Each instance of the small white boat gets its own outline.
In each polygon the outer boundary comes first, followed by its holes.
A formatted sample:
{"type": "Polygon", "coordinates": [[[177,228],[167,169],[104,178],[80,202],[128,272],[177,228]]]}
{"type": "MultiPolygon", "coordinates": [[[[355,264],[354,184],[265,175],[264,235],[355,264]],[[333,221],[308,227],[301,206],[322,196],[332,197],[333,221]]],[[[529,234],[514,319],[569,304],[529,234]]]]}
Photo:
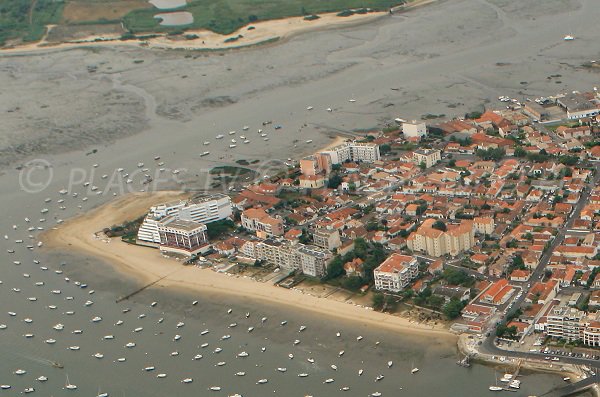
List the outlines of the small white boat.
{"type": "Polygon", "coordinates": [[[219,362],[215,365],[220,367],[226,365],[226,362],[222,361],[223,362],[219,362]]]}
{"type": "Polygon", "coordinates": [[[309,363],[313,363],[316,361],[312,358],[308,358],[307,360],[309,363]]]}
{"type": "Polygon", "coordinates": [[[283,367],[279,367],[278,366],[277,371],[284,373],[287,371],[287,368],[283,367]]]}
{"type": "Polygon", "coordinates": [[[305,109],[308,110],[312,110],[313,108],[313,106],[309,106],[305,109]]]}
{"type": "Polygon", "coordinates": [[[300,342],[300,340],[296,339],[293,343],[294,345],[298,345],[300,342]]]}
{"type": "Polygon", "coordinates": [[[73,351],[77,351],[80,350],[80,347],[75,345],[74,346],[70,346],[68,349],[73,351]]]}
{"type": "Polygon", "coordinates": [[[254,326],[253,328],[252,326],[248,328],[247,332],[249,332],[249,333],[253,331],[254,330],[254,326]]]}
{"type": "Polygon", "coordinates": [[[24,389],[23,393],[28,394],[33,392],[36,390],[32,387],[28,387],[24,389]]]}
{"type": "Polygon", "coordinates": [[[56,330],[59,331],[64,329],[64,325],[59,323],[52,327],[56,330]]]}
{"type": "Polygon", "coordinates": [[[247,139],[242,142],[245,144],[251,143],[250,142],[250,140],[247,140],[247,139]]]}
{"type": "Polygon", "coordinates": [[[205,343],[207,342],[204,343],[200,345],[201,348],[205,348],[209,346],[209,343],[205,343]]]}
{"type": "Polygon", "coordinates": [[[93,356],[98,359],[102,359],[104,356],[103,354],[98,352],[99,353],[95,353],[93,356]]]}
{"type": "Polygon", "coordinates": [[[220,353],[222,350],[222,348],[218,347],[212,352],[215,353],[220,353]]]}
{"type": "Polygon", "coordinates": [[[307,142],[305,143],[311,143],[314,141],[310,139],[305,141],[307,142]]]}
{"type": "Polygon", "coordinates": [[[342,391],[349,391],[350,389],[350,387],[346,386],[343,387],[339,389],[342,391]]]}
{"type": "Polygon", "coordinates": [[[245,376],[246,374],[245,372],[241,371],[239,372],[238,372],[234,375],[239,376],[245,376]]]}
{"type": "Polygon", "coordinates": [[[569,34],[569,35],[564,36],[563,40],[567,41],[571,41],[575,39],[575,37],[574,36],[569,34]]]}
{"type": "Polygon", "coordinates": [[[361,336],[359,336],[356,338],[358,342],[359,341],[360,341],[364,338],[361,336]]]}
{"type": "Polygon", "coordinates": [[[339,331],[336,333],[336,337],[341,337],[341,333],[339,331]]]}
{"type": "Polygon", "coordinates": [[[334,379],[330,378],[326,379],[323,383],[325,384],[329,384],[334,382],[334,379]]]}
{"type": "Polygon", "coordinates": [[[243,126],[242,130],[243,129],[245,131],[246,131],[250,128],[247,126],[243,126]]]}
{"type": "Polygon", "coordinates": [[[173,341],[179,341],[181,339],[181,335],[175,335],[173,339],[173,341]]]}
{"type": "Polygon", "coordinates": [[[363,369],[359,369],[358,373],[359,377],[360,375],[361,377],[364,372],[364,370],[363,369]]]}
{"type": "Polygon", "coordinates": [[[169,354],[172,356],[178,356],[179,354],[179,352],[178,351],[174,351],[169,354]]]}
{"type": "Polygon", "coordinates": [[[199,334],[201,335],[205,335],[209,333],[209,330],[207,329],[203,331],[199,334]]]}
{"type": "Polygon", "coordinates": [[[142,331],[143,329],[143,327],[138,327],[134,329],[133,332],[137,333],[142,331]]]}
{"type": "Polygon", "coordinates": [[[308,377],[308,374],[306,373],[302,373],[298,374],[298,377],[305,378],[303,377],[308,377]]]}
{"type": "Polygon", "coordinates": [[[377,382],[383,379],[384,379],[384,375],[381,375],[381,374],[377,376],[375,380],[377,382]]]}
{"type": "Polygon", "coordinates": [[[208,141],[204,141],[203,143],[204,145],[208,145],[211,143],[208,141]]]}
{"type": "Polygon", "coordinates": [[[226,340],[231,338],[231,335],[227,334],[228,335],[223,335],[221,338],[222,340],[226,340]]]}
{"type": "Polygon", "coordinates": [[[229,148],[234,148],[237,146],[235,144],[231,144],[230,143],[229,148]]]}
{"type": "Polygon", "coordinates": [[[166,378],[167,376],[167,374],[163,373],[158,374],[156,377],[159,378],[166,378]]]}
{"type": "Polygon", "coordinates": [[[261,323],[263,323],[267,321],[267,317],[263,317],[261,320],[261,323]]]}
{"type": "Polygon", "coordinates": [[[239,357],[247,357],[250,355],[246,352],[244,351],[239,353],[236,355],[239,357]]]}
{"type": "Polygon", "coordinates": [[[419,370],[419,368],[416,368],[416,367],[412,369],[411,372],[413,374],[417,373],[419,370]]]}
{"type": "Polygon", "coordinates": [[[48,380],[49,379],[45,376],[40,376],[37,378],[35,379],[40,382],[44,382],[48,380]]]}
{"type": "Polygon", "coordinates": [[[231,323],[229,326],[229,328],[233,328],[237,326],[237,323],[231,323]]]}
{"type": "Polygon", "coordinates": [[[192,383],[193,381],[193,379],[191,378],[186,378],[182,380],[181,383],[192,383]]]}
{"type": "Polygon", "coordinates": [[[202,359],[203,356],[200,354],[198,354],[194,356],[193,360],[198,360],[202,359]]]}
{"type": "Polygon", "coordinates": [[[45,343],[49,344],[53,344],[57,342],[56,341],[55,339],[49,339],[45,340],[45,343]]]}
{"type": "Polygon", "coordinates": [[[489,390],[492,391],[502,391],[503,389],[502,387],[493,385],[491,386],[489,386],[489,390]]]}
{"type": "Polygon", "coordinates": [[[388,361],[387,365],[389,369],[390,368],[393,366],[393,361],[388,361]]]}
{"type": "Polygon", "coordinates": [[[211,386],[209,389],[209,390],[214,391],[220,391],[221,389],[221,387],[217,386],[211,386]]]}
{"type": "Polygon", "coordinates": [[[379,392],[375,392],[370,395],[373,397],[381,397],[382,395],[383,394],[379,392]]]}
{"type": "Polygon", "coordinates": [[[338,354],[339,357],[343,356],[345,352],[344,350],[341,350],[338,354]]]}
{"type": "Polygon", "coordinates": [[[90,321],[97,323],[95,322],[99,322],[103,319],[101,317],[97,316],[91,319],[93,320],[90,321]]]}
{"type": "Polygon", "coordinates": [[[308,326],[302,325],[301,325],[299,329],[299,333],[300,332],[304,331],[307,327],[308,326]]]}
{"type": "Polygon", "coordinates": [[[156,368],[153,366],[147,366],[149,367],[145,367],[143,370],[147,372],[152,371],[156,368]]]}
{"type": "Polygon", "coordinates": [[[232,135],[236,133],[236,131],[235,131],[229,131],[229,133],[227,134],[232,135]]]}
{"type": "Polygon", "coordinates": [[[110,340],[114,339],[114,336],[112,335],[107,335],[102,338],[105,340],[110,340]]]}
{"type": "Polygon", "coordinates": [[[295,356],[291,353],[287,355],[289,356],[288,357],[291,359],[295,358],[293,357],[295,356]]]}
{"type": "Polygon", "coordinates": [[[11,389],[11,385],[6,384],[2,384],[1,386],[0,384],[0,389],[5,390],[11,389]]]}
{"type": "Polygon", "coordinates": [[[130,348],[132,348],[136,346],[137,345],[133,342],[128,342],[125,346],[125,347],[130,348]]]}
{"type": "Polygon", "coordinates": [[[335,364],[332,364],[331,367],[333,370],[337,371],[338,368],[337,367],[335,364]]]}
{"type": "Polygon", "coordinates": [[[27,373],[27,371],[22,369],[18,369],[13,373],[16,375],[23,375],[27,373]]]}
{"type": "Polygon", "coordinates": [[[231,140],[232,143],[236,143],[236,140],[235,139],[231,139],[231,140]]]}
{"type": "Polygon", "coordinates": [[[119,359],[118,357],[117,362],[125,362],[126,360],[126,358],[124,357],[120,358],[119,359]]]}
{"type": "Polygon", "coordinates": [[[261,379],[257,381],[256,384],[264,384],[268,383],[268,379],[261,379]]]}
{"type": "Polygon", "coordinates": [[[216,136],[216,139],[222,139],[224,136],[220,134],[216,136]]]}
{"type": "Polygon", "coordinates": [[[3,330],[7,328],[6,324],[0,324],[0,330],[3,330]]]}
{"type": "Polygon", "coordinates": [[[66,379],[65,389],[70,390],[76,390],[77,388],[77,386],[69,382],[68,376],[67,374],[66,379]]]}
{"type": "Polygon", "coordinates": [[[210,153],[209,151],[205,151],[200,155],[201,157],[209,155],[210,153]]]}

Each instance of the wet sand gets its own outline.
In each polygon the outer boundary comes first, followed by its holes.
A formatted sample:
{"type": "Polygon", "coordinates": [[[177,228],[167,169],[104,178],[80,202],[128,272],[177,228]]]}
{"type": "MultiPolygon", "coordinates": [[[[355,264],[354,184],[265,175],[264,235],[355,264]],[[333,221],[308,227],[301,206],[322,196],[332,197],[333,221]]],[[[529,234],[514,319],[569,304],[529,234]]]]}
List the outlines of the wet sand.
{"type": "Polygon", "coordinates": [[[441,326],[432,327],[412,322],[406,319],[377,312],[330,299],[319,298],[267,284],[191,266],[183,266],[176,260],[164,257],[155,249],[127,244],[117,238],[108,240],[97,238],[96,233],[106,227],[115,224],[119,224],[128,219],[133,219],[145,213],[148,207],[153,204],[181,197],[181,193],[162,192],[151,194],[132,194],[118,199],[71,220],[51,231],[44,233],[42,238],[49,249],[74,251],[85,255],[100,258],[113,266],[115,270],[128,276],[133,277],[146,284],[161,280],[155,285],[177,291],[184,289],[206,293],[250,298],[272,304],[282,305],[355,322],[357,324],[368,325],[394,331],[407,333],[430,334],[439,337],[457,338],[441,326]]]}
{"type": "MultiPolygon", "coordinates": [[[[553,94],[574,89],[588,90],[597,83],[598,73],[580,66],[599,53],[597,16],[600,11],[592,0],[563,0],[535,1],[517,4],[501,0],[441,1],[400,15],[382,17],[365,25],[302,34],[272,45],[225,53],[148,49],[126,46],[93,46],[69,50],[51,49],[29,53],[0,53],[0,82],[5,89],[0,93],[0,110],[4,117],[0,130],[0,164],[6,166],[36,156],[107,146],[132,135],[159,148],[168,147],[171,151],[184,152],[194,139],[201,140],[243,125],[259,128],[262,120],[273,120],[283,125],[286,132],[313,139],[314,145],[301,151],[307,153],[324,145],[337,133],[381,126],[397,117],[418,118],[428,113],[450,117],[489,105],[502,106],[496,99],[500,94],[518,98],[553,94]],[[570,32],[577,37],[573,42],[564,42],[561,37],[570,32]],[[346,102],[352,96],[358,100],[353,104],[346,102]],[[312,112],[304,111],[308,105],[315,107],[312,112]],[[162,131],[177,131],[168,136],[162,131]]],[[[228,163],[254,155],[261,158],[288,157],[300,150],[291,147],[289,134],[284,139],[272,138],[269,144],[244,153],[228,154],[221,160],[228,163]]]]}

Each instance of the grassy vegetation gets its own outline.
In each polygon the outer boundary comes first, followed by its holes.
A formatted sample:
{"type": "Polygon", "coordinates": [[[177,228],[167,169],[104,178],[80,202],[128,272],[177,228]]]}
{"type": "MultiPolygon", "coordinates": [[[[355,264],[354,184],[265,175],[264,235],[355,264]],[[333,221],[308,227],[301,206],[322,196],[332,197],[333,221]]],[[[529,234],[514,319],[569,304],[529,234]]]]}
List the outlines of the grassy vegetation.
{"type": "Polygon", "coordinates": [[[46,0],[0,0],[0,45],[4,45],[6,41],[11,39],[20,38],[24,41],[37,41],[41,39],[45,32],[45,25],[58,23],[61,17],[64,3],[62,1],[46,0]]]}
{"type": "MultiPolygon", "coordinates": [[[[250,23],[262,20],[269,20],[295,16],[309,16],[314,14],[330,12],[337,12],[350,9],[369,8],[376,11],[386,10],[393,6],[404,3],[403,0],[268,0],[193,0],[188,5],[177,10],[191,12],[195,22],[186,28],[204,28],[222,34],[229,34],[250,23]]],[[[149,31],[168,31],[174,28],[160,26],[158,21],[153,16],[158,13],[153,9],[144,9],[130,12],[124,18],[124,25],[133,33],[149,31]]]]}

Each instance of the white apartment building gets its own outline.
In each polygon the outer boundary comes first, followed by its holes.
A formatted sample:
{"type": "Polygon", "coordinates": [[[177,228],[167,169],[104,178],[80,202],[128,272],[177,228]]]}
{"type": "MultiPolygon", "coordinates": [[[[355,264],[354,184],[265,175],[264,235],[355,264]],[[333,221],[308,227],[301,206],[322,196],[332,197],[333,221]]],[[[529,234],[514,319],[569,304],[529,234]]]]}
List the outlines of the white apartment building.
{"type": "MultiPolygon", "coordinates": [[[[262,260],[278,266],[285,272],[291,272],[296,270],[300,270],[305,274],[315,277],[324,277],[327,265],[332,256],[329,252],[319,247],[300,244],[293,245],[285,241],[265,240],[255,244],[253,252],[255,259],[262,260]]],[[[251,253],[248,249],[246,252],[251,253]]]]}
{"type": "Polygon", "coordinates": [[[151,207],[149,213],[144,220],[138,231],[137,240],[148,243],[155,244],[160,244],[160,237],[158,231],[159,221],[164,218],[170,216],[180,220],[197,222],[205,224],[230,217],[232,214],[232,209],[231,200],[229,196],[222,194],[213,194],[215,195],[204,196],[188,200],[179,200],[151,207]]]}
{"type": "Polygon", "coordinates": [[[546,332],[549,337],[561,338],[570,341],[576,340],[580,339],[581,329],[581,321],[584,317],[585,313],[577,309],[562,305],[558,305],[553,308],[547,316],[546,332]]]}
{"type": "Polygon", "coordinates": [[[360,162],[374,162],[380,160],[380,156],[379,145],[368,142],[348,142],[343,144],[322,152],[319,154],[329,155],[331,164],[339,164],[347,161],[360,162]]]}
{"type": "Polygon", "coordinates": [[[402,131],[406,139],[407,138],[420,138],[426,135],[427,131],[426,124],[423,122],[417,122],[415,119],[411,122],[404,122],[402,125],[402,131]]]}
{"type": "Polygon", "coordinates": [[[300,244],[295,250],[295,252],[298,256],[302,272],[307,275],[320,278],[325,276],[327,270],[326,267],[331,255],[329,252],[319,247],[313,246],[309,246],[300,244]]]}
{"type": "Polygon", "coordinates": [[[418,264],[416,258],[411,256],[394,253],[390,256],[374,270],[375,286],[377,290],[385,290],[393,292],[398,292],[409,286],[411,280],[418,276],[418,264]]]}
{"type": "Polygon", "coordinates": [[[417,164],[417,165],[424,164],[426,168],[431,167],[441,161],[441,151],[432,149],[418,149],[413,152],[413,162],[417,164]]]}

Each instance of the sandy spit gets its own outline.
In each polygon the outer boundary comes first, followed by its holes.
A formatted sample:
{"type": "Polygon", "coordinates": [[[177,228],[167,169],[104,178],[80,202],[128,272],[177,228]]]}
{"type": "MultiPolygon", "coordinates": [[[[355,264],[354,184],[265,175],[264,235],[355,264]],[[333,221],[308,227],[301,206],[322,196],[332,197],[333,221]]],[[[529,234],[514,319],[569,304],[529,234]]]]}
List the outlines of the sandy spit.
{"type": "Polygon", "coordinates": [[[433,327],[415,323],[403,318],[369,310],[344,303],[312,296],[247,279],[230,276],[205,269],[182,265],[175,260],[163,257],[154,249],[126,244],[117,239],[109,240],[98,238],[96,234],[104,228],[143,215],[151,205],[168,200],[185,197],[181,192],[159,192],[157,193],[135,193],[124,196],[95,209],[84,215],[72,219],[42,236],[45,245],[51,249],[65,249],[96,257],[109,263],[117,272],[137,279],[144,283],[150,283],[160,279],[159,286],[178,290],[185,289],[216,294],[224,294],[259,300],[274,304],[279,304],[360,323],[405,333],[436,335],[438,337],[457,338],[444,327],[433,327]]]}

